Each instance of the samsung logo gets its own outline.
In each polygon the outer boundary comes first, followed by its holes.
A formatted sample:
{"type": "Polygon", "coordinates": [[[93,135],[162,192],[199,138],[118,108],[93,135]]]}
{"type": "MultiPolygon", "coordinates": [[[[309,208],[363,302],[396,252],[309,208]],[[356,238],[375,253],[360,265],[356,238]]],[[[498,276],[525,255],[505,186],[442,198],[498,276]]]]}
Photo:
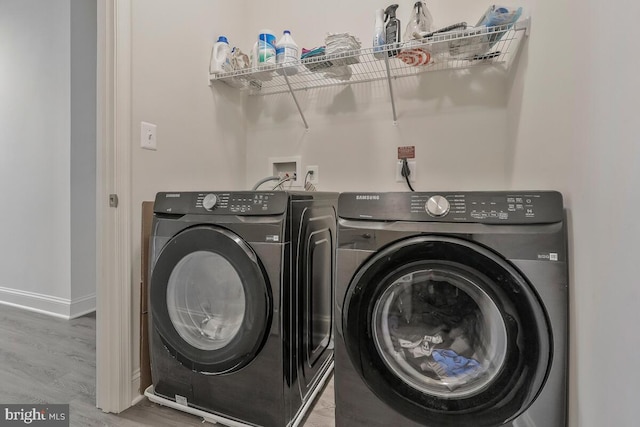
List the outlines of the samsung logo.
{"type": "Polygon", "coordinates": [[[177,193],[170,193],[165,195],[166,198],[180,198],[181,196],[181,194],[177,193]]]}
{"type": "Polygon", "coordinates": [[[380,195],[356,195],[356,200],[378,200],[380,199],[380,195]]]}

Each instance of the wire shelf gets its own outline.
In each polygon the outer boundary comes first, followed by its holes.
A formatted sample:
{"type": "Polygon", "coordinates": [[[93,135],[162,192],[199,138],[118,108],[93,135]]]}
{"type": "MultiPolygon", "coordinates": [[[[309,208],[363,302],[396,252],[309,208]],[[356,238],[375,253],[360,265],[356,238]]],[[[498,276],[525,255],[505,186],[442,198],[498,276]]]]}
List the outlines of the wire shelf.
{"type": "Polygon", "coordinates": [[[219,74],[210,74],[210,80],[223,82],[233,87],[247,91],[251,95],[267,95],[321,87],[350,84],[412,76],[427,72],[470,68],[479,66],[498,65],[508,68],[519,46],[522,31],[528,29],[529,19],[509,25],[477,28],[447,33],[435,34],[427,39],[409,41],[398,44],[386,45],[381,48],[368,48],[303,59],[296,65],[284,64],[263,66],[219,74]],[[403,55],[408,62],[411,50],[423,59],[429,58],[425,65],[409,65],[402,60],[403,55]]]}

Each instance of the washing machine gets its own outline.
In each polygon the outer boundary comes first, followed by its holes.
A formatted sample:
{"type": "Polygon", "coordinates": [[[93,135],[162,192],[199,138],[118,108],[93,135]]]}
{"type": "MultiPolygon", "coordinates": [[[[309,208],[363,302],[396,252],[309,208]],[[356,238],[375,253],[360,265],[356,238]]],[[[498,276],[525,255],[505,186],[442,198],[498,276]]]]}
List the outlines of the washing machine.
{"type": "Polygon", "coordinates": [[[498,192],[384,193],[342,193],[339,198],[336,297],[336,317],[335,382],[337,427],[498,427],[565,427],[567,420],[568,282],[566,224],[561,193],[545,191],[498,192]]]}
{"type": "Polygon", "coordinates": [[[232,426],[253,426],[272,427],[295,426],[303,420],[312,401],[332,373],[334,344],[333,325],[337,194],[317,192],[161,192],[155,198],[150,253],[149,312],[150,316],[150,356],[153,384],[145,394],[153,401],[201,416],[206,420],[232,426]]]}

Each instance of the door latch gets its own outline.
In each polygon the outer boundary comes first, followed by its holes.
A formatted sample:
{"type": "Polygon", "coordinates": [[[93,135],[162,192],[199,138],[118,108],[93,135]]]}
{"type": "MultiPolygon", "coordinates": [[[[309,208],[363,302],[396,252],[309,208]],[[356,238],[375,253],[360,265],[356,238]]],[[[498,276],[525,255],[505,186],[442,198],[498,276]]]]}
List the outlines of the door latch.
{"type": "Polygon", "coordinates": [[[110,194],[109,197],[109,206],[115,208],[118,206],[118,198],[117,194],[110,194]]]}

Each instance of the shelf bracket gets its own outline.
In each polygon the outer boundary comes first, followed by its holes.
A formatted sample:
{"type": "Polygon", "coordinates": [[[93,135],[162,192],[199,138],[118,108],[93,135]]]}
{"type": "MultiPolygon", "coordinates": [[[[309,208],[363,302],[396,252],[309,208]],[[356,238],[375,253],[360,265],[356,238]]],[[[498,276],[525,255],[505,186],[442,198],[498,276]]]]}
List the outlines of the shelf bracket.
{"type": "Polygon", "coordinates": [[[392,108],[393,120],[395,124],[397,121],[397,116],[395,103],[393,89],[392,85],[390,68],[388,55],[386,51],[382,53],[384,53],[384,56],[387,75],[387,79],[388,83],[391,102],[392,108]]]}
{"type": "Polygon", "coordinates": [[[285,80],[289,89],[289,91],[294,101],[306,129],[308,130],[309,128],[308,124],[294,92],[292,88],[286,71],[284,71],[284,74],[285,80]]]}
{"type": "Polygon", "coordinates": [[[531,23],[531,17],[529,16],[522,20],[518,21],[514,24],[514,30],[517,31],[524,31],[525,36],[529,36],[531,23]]]}

